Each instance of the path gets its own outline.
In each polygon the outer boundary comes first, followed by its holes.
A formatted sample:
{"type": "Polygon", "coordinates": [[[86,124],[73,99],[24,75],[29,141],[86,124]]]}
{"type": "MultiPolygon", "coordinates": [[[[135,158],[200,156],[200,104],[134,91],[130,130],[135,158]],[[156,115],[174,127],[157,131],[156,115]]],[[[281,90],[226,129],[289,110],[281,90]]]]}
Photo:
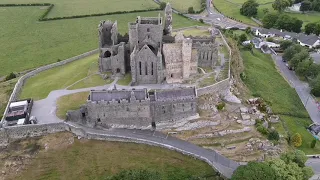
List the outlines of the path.
{"type": "Polygon", "coordinates": [[[83,129],[86,133],[91,134],[106,136],[108,137],[113,136],[120,138],[138,140],[147,144],[157,144],[161,146],[172,150],[176,149],[180,152],[184,152],[188,154],[192,154],[199,157],[203,160],[205,159],[213,165],[214,169],[218,170],[220,173],[229,178],[231,177],[233,172],[239,165],[237,162],[231,161],[223,156],[212,150],[206,149],[193,144],[168,135],[162,133],[157,131],[146,130],[114,129],[106,129],[100,130],[86,127],[70,122],[66,122],[68,125],[79,128],[83,129]]]}

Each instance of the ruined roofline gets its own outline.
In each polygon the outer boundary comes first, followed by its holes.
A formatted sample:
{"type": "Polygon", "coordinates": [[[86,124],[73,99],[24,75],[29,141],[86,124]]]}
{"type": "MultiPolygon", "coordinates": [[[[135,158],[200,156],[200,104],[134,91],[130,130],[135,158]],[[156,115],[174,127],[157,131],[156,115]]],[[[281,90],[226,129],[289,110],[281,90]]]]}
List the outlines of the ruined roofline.
{"type": "Polygon", "coordinates": [[[212,40],[215,38],[211,36],[194,36],[188,35],[190,36],[185,36],[183,37],[193,39],[206,40],[212,40]]]}

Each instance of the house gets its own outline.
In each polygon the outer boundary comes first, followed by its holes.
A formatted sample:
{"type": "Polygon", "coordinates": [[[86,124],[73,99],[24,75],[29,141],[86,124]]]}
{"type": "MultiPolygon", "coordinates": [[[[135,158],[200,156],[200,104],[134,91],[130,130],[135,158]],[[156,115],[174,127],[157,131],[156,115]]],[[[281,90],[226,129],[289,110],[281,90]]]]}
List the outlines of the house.
{"type": "MultiPolygon", "coordinates": [[[[255,29],[254,32],[256,36],[261,37],[267,38],[270,37],[281,37],[286,40],[291,40],[296,41],[302,46],[304,46],[310,48],[315,48],[320,45],[320,37],[312,34],[311,35],[307,35],[303,33],[297,33],[284,31],[275,29],[271,29],[259,28],[260,29],[255,29]]],[[[273,46],[271,44],[267,46],[273,46]]]]}
{"type": "Polygon", "coordinates": [[[320,45],[320,38],[318,36],[314,35],[301,35],[297,38],[297,42],[302,46],[304,46],[310,48],[314,48],[320,45]]]}

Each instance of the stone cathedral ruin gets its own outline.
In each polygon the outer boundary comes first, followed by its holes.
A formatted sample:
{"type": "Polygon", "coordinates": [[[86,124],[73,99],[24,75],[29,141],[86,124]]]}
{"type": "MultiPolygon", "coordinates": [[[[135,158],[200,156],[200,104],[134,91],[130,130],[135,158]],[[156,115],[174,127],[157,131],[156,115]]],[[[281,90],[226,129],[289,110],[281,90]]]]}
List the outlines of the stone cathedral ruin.
{"type": "MultiPolygon", "coordinates": [[[[185,37],[180,33],[172,37],[172,8],[168,3],[165,10],[165,18],[164,22],[161,16],[148,18],[138,16],[136,21],[128,24],[129,30],[129,34],[123,36],[118,33],[117,22],[103,21],[99,24],[99,68],[102,73],[111,71],[113,76],[122,76],[127,73],[131,73],[132,80],[130,85],[151,84],[160,84],[181,83],[197,73],[199,67],[211,67],[213,68],[218,58],[218,49],[213,34],[209,37],[185,37]]],[[[193,117],[197,115],[197,91],[195,87],[188,87],[176,89],[166,89],[150,91],[146,89],[118,90],[116,87],[112,90],[96,91],[91,91],[86,104],[76,111],[68,111],[66,120],[73,121],[93,127],[97,126],[108,127],[156,127],[156,124],[162,122],[173,122],[180,119],[193,117]]]]}

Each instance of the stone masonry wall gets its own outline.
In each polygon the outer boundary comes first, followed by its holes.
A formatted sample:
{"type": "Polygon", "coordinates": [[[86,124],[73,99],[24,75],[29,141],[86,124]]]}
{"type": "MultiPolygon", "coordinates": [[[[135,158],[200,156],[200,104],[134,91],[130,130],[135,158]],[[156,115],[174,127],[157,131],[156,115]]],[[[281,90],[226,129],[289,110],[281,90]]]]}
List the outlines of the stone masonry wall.
{"type": "Polygon", "coordinates": [[[12,93],[10,97],[6,108],[4,112],[3,119],[1,120],[1,124],[2,123],[5,117],[8,110],[8,107],[11,101],[14,101],[19,99],[19,95],[23,86],[27,79],[28,79],[33,76],[34,76],[43,71],[56,67],[64,65],[69,63],[83,58],[94,54],[97,53],[98,53],[98,49],[96,49],[91,51],[90,51],[74,57],[58,62],[40,67],[30,72],[29,72],[21,77],[20,78],[16,84],[12,93]]]}

